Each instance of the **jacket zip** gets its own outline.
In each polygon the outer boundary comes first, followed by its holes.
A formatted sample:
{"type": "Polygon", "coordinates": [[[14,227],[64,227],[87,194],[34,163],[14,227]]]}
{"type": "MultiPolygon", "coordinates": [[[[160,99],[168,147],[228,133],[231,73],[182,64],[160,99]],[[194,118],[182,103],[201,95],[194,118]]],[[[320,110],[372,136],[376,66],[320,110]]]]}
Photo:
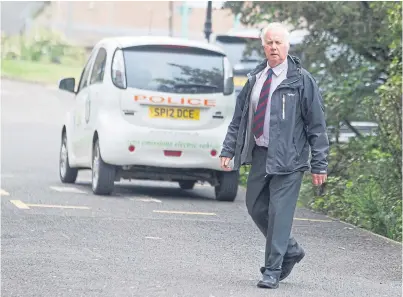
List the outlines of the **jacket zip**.
{"type": "Polygon", "coordinates": [[[284,121],[285,117],[285,95],[283,95],[282,102],[283,102],[282,107],[282,118],[284,121]]]}

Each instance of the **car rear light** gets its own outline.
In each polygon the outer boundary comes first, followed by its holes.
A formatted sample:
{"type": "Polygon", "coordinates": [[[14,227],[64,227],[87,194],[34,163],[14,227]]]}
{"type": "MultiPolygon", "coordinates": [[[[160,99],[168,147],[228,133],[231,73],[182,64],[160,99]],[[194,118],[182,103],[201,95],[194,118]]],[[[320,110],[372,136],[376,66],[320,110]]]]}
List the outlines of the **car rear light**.
{"type": "Polygon", "coordinates": [[[178,151],[164,150],[164,154],[165,156],[176,157],[180,157],[182,153],[182,151],[178,151]]]}
{"type": "Polygon", "coordinates": [[[126,82],[125,67],[123,54],[122,50],[118,49],[119,50],[116,50],[113,57],[111,73],[111,77],[113,82],[116,87],[120,88],[125,89],[127,85],[126,82]]]}
{"type": "Polygon", "coordinates": [[[234,86],[233,71],[232,66],[228,58],[226,57],[224,57],[224,92],[223,90],[224,95],[231,95],[234,91],[234,86]]]}

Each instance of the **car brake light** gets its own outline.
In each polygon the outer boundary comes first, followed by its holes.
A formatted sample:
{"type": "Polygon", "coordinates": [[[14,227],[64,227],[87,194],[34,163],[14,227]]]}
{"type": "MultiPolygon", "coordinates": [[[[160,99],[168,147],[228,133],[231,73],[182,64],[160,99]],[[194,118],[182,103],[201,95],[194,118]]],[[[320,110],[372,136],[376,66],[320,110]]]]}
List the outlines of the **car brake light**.
{"type": "Polygon", "coordinates": [[[115,53],[113,57],[112,66],[112,73],[111,71],[112,80],[115,86],[119,88],[125,89],[126,87],[126,79],[125,70],[124,59],[122,50],[118,49],[115,53]]]}
{"type": "Polygon", "coordinates": [[[164,155],[167,156],[176,157],[180,157],[182,153],[182,151],[178,151],[164,150],[164,155]]]}
{"type": "Polygon", "coordinates": [[[234,90],[233,71],[232,66],[228,58],[224,56],[224,95],[228,95],[232,94],[234,90]]]}

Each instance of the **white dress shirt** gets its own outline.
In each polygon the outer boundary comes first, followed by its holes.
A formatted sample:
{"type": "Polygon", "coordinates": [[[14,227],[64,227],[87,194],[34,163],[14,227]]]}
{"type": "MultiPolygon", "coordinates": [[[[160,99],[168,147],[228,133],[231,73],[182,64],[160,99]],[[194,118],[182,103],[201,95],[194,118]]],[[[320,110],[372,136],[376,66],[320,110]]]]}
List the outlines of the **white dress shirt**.
{"type": "MultiPolygon", "coordinates": [[[[257,139],[254,137],[257,145],[267,147],[269,140],[270,116],[271,98],[274,91],[280,84],[284,80],[286,79],[288,68],[288,63],[287,58],[284,62],[271,69],[273,70],[273,72],[271,84],[270,89],[269,98],[266,110],[265,119],[263,130],[263,134],[257,139]]],[[[251,101],[253,113],[255,112],[258,104],[261,90],[265,81],[267,77],[270,67],[267,63],[267,67],[257,74],[256,81],[251,94],[251,101]]]]}

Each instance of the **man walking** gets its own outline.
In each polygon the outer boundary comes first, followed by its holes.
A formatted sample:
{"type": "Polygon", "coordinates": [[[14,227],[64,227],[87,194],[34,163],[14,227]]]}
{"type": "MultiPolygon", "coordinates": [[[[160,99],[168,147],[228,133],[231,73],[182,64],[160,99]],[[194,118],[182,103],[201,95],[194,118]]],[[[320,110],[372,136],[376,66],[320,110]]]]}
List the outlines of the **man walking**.
{"type": "Polygon", "coordinates": [[[238,170],[242,164],[252,164],[247,183],[246,198],[247,210],[254,222],[266,238],[265,265],[261,268],[262,278],[258,283],[259,288],[278,288],[279,282],[288,276],[293,268],[306,254],[291,234],[294,213],[304,172],[310,168],[314,185],[321,185],[327,178],[329,143],[326,130],[323,101],[314,78],[301,66],[299,58],[288,55],[290,45],[288,40],[289,32],[281,23],[272,23],[262,30],[261,40],[266,59],[249,74],[247,82],[238,96],[233,118],[229,126],[220,156],[221,166],[227,170],[232,170],[229,166],[230,160],[234,158],[234,170],[238,170]],[[309,165],[308,161],[310,149],[312,158],[309,165]]]}

